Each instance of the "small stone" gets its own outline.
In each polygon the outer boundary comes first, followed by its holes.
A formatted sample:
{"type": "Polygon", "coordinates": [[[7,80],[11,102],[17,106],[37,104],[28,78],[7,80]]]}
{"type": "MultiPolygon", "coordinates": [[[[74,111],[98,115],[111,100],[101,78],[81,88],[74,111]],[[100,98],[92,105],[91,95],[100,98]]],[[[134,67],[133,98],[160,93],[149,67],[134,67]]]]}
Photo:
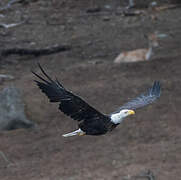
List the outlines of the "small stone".
{"type": "Polygon", "coordinates": [[[104,16],[103,19],[103,21],[109,21],[110,19],[110,17],[106,16],[104,16]]]}
{"type": "Polygon", "coordinates": [[[106,5],[103,7],[107,10],[111,10],[111,6],[110,5],[106,5]]]}
{"type": "Polygon", "coordinates": [[[96,13],[101,11],[101,8],[99,7],[91,7],[93,8],[89,8],[85,11],[88,13],[96,13]]]}

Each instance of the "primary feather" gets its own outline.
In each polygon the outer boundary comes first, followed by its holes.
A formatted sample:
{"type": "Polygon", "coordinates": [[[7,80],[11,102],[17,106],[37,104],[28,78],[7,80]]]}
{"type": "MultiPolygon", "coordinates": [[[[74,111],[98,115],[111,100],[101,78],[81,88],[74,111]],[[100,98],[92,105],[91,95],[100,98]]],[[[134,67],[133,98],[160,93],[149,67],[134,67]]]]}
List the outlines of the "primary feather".
{"type": "Polygon", "coordinates": [[[155,81],[152,87],[144,94],[142,94],[134,99],[130,101],[122,106],[121,106],[119,110],[126,109],[130,109],[135,110],[135,109],[143,107],[153,102],[158,98],[160,97],[161,91],[160,83],[159,81],[155,81]]]}
{"type": "Polygon", "coordinates": [[[60,102],[59,109],[64,113],[69,116],[73,119],[79,121],[85,120],[88,121],[91,119],[95,119],[98,117],[105,117],[105,115],[104,115],[92,107],[82,99],[76,95],[65,89],[60,82],[56,79],[56,81],[54,81],[47,75],[39,63],[38,65],[39,67],[42,72],[47,78],[49,80],[46,80],[36,73],[32,71],[33,74],[43,81],[44,82],[40,82],[36,80],[35,81],[39,87],[42,91],[44,93],[47,95],[51,103],[52,102],[60,102]]]}

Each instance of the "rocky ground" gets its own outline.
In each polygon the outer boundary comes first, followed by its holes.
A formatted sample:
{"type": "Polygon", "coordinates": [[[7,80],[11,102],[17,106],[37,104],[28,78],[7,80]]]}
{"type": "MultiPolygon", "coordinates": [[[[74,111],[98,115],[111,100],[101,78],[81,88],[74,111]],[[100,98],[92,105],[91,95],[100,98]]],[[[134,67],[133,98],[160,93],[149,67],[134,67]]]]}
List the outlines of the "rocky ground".
{"type": "MultiPolygon", "coordinates": [[[[146,9],[144,13],[138,16],[122,16],[122,8],[127,5],[126,1],[106,1],[56,0],[48,1],[38,0],[24,3],[20,2],[14,4],[7,10],[0,11],[0,22],[8,24],[21,22],[25,19],[25,23],[11,28],[0,28],[0,49],[15,48],[24,48],[33,49],[50,47],[59,44],[67,44],[72,46],[71,50],[44,56],[26,56],[12,55],[0,58],[0,74],[8,74],[15,78],[8,81],[1,81],[0,88],[14,86],[22,91],[27,117],[38,125],[38,129],[28,130],[22,129],[0,132],[0,179],[5,180],[89,180],[121,180],[144,179],[136,176],[150,169],[158,180],[179,180],[181,175],[180,169],[181,165],[181,130],[180,110],[181,102],[181,60],[181,13],[180,8],[169,9],[160,11],[154,11],[146,9]],[[65,138],[60,136],[77,128],[76,123],[58,111],[58,104],[50,104],[47,99],[36,86],[33,81],[34,77],[31,72],[32,68],[35,72],[40,72],[37,67],[38,61],[52,77],[57,76],[64,86],[81,96],[96,108],[105,113],[109,113],[117,109],[120,105],[143,92],[156,80],[160,80],[162,87],[162,96],[156,103],[137,111],[135,116],[129,118],[111,133],[97,137],[89,136],[65,138]],[[146,47],[148,43],[144,36],[155,31],[168,35],[160,41],[160,46],[156,49],[151,61],[118,65],[113,63],[114,58],[122,51],[146,47]],[[94,13],[87,13],[87,10],[99,7],[99,11],[94,13]]],[[[3,0],[0,6],[4,6],[8,1],[3,0]]]]}

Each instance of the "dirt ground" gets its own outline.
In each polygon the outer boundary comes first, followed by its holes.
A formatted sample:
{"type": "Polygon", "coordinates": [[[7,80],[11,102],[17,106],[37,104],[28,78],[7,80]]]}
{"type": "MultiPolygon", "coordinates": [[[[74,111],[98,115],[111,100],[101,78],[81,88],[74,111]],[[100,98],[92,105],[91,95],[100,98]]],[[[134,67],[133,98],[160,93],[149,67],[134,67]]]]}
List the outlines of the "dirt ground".
{"type": "MultiPolygon", "coordinates": [[[[23,92],[27,117],[38,124],[38,130],[26,130],[22,129],[4,132],[0,132],[0,150],[7,158],[9,162],[5,161],[0,155],[0,180],[7,180],[126,180],[132,180],[134,176],[149,170],[153,172],[157,180],[181,180],[181,122],[180,118],[181,114],[181,30],[181,8],[153,12],[147,9],[145,14],[138,16],[123,16],[120,12],[121,8],[126,6],[126,1],[104,0],[95,1],[55,0],[49,1],[39,0],[24,4],[20,3],[14,4],[9,10],[0,12],[0,21],[4,23],[11,23],[20,22],[22,18],[28,18],[28,22],[17,27],[6,29],[0,28],[0,49],[15,47],[36,48],[42,48],[59,44],[71,44],[72,50],[65,52],[41,57],[13,55],[1,58],[0,67],[0,74],[9,74],[15,77],[13,81],[1,82],[0,89],[13,84],[23,92]],[[52,77],[57,76],[64,86],[81,96],[89,103],[102,112],[109,113],[116,110],[119,106],[143,92],[156,80],[161,80],[162,94],[158,102],[137,111],[136,115],[125,120],[117,129],[106,135],[96,137],[90,136],[64,138],[60,135],[76,129],[78,124],[57,110],[58,104],[50,104],[47,99],[34,84],[31,69],[40,72],[37,67],[38,60],[41,64],[52,77]],[[152,61],[114,65],[113,60],[121,51],[147,47],[147,41],[143,36],[156,31],[168,35],[159,42],[160,46],[156,49],[152,61]],[[100,7],[102,11],[94,13],[86,13],[88,8],[100,7]],[[157,18],[152,19],[151,14],[157,18]]],[[[3,0],[0,5],[5,5],[8,1],[3,0]]]]}

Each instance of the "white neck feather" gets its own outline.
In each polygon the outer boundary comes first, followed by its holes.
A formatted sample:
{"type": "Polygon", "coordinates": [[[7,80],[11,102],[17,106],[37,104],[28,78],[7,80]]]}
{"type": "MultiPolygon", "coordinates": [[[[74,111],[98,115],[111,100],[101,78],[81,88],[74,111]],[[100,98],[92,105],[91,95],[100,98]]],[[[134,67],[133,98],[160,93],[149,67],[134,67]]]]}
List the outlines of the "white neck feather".
{"type": "Polygon", "coordinates": [[[123,117],[121,112],[117,112],[119,113],[113,114],[111,116],[111,122],[115,123],[113,124],[118,124],[122,122],[120,121],[122,121],[124,117],[123,117]]]}

